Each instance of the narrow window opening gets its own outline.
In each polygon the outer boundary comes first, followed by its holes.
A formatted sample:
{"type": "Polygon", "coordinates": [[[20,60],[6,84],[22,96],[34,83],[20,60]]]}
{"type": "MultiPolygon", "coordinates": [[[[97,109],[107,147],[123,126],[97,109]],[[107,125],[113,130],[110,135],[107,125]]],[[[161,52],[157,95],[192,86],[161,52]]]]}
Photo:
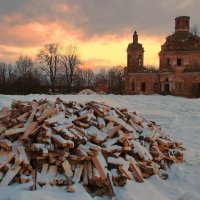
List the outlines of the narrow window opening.
{"type": "Polygon", "coordinates": [[[135,82],[133,80],[132,85],[132,91],[135,91],[135,82]]]}
{"type": "Polygon", "coordinates": [[[177,61],[177,66],[182,66],[182,59],[178,58],[177,61]]]}
{"type": "Polygon", "coordinates": [[[142,82],[141,85],[141,91],[144,92],[146,91],[146,83],[142,82]]]}
{"type": "Polygon", "coordinates": [[[170,66],[170,58],[167,58],[166,61],[166,65],[169,66],[170,66]]]}

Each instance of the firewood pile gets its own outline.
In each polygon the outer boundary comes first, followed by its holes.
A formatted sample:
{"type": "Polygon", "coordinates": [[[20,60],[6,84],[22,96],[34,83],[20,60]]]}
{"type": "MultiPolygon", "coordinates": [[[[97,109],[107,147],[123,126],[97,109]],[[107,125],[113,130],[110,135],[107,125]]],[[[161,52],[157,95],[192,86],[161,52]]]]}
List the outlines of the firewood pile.
{"type": "Polygon", "coordinates": [[[143,183],[144,179],[156,174],[162,179],[166,179],[167,175],[166,171],[171,164],[175,162],[183,162],[183,149],[182,144],[175,141],[161,129],[159,125],[140,116],[135,112],[130,112],[126,109],[121,109],[108,106],[103,103],[91,102],[86,103],[68,102],[64,102],[58,97],[55,102],[51,102],[44,99],[38,101],[34,100],[30,102],[24,101],[13,101],[11,109],[5,107],[0,110],[0,186],[3,186],[15,183],[23,184],[29,182],[33,183],[30,189],[35,190],[47,184],[61,186],[66,186],[67,192],[75,192],[74,184],[81,182],[90,195],[115,195],[115,187],[122,187],[130,180],[143,183]]]}

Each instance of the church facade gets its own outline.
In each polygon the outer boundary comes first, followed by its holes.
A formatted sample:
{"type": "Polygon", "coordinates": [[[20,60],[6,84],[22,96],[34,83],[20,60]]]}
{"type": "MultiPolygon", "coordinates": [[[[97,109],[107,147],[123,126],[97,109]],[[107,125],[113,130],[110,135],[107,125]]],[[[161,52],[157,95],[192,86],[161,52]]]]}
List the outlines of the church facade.
{"type": "Polygon", "coordinates": [[[167,37],[165,43],[161,46],[161,50],[159,53],[159,58],[160,62],[158,71],[151,69],[145,68],[143,64],[144,60],[144,49],[142,45],[138,41],[138,35],[135,30],[133,37],[133,42],[128,45],[127,52],[127,66],[124,70],[125,76],[125,90],[127,94],[152,94],[156,93],[182,96],[191,97],[200,97],[200,37],[190,32],[190,17],[186,16],[180,16],[175,19],[175,32],[171,35],[167,37]]]}

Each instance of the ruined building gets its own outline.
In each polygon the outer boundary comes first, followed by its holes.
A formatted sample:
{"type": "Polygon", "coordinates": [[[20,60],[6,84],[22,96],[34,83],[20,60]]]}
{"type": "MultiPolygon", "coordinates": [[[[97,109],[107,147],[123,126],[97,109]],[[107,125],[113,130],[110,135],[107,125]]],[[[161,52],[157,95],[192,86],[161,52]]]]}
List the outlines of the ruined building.
{"type": "Polygon", "coordinates": [[[190,97],[200,97],[200,37],[190,32],[190,17],[186,16],[182,16],[175,19],[175,32],[171,35],[167,37],[165,43],[161,46],[161,50],[159,53],[160,65],[158,71],[152,70],[144,67],[143,63],[144,57],[144,49],[140,43],[138,43],[138,35],[135,30],[133,37],[133,42],[128,45],[127,52],[127,66],[124,71],[125,71],[125,86],[127,94],[151,94],[155,93],[176,95],[190,97]]]}

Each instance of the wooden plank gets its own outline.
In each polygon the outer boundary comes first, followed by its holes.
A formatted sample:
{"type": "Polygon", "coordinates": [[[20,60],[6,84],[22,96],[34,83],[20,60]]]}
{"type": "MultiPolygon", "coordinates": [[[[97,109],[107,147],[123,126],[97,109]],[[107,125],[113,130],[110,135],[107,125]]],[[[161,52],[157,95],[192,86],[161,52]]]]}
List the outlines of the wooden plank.
{"type": "Polygon", "coordinates": [[[53,129],[57,132],[64,132],[68,129],[72,128],[74,126],[73,123],[67,123],[69,124],[64,124],[56,126],[53,127],[53,129]]]}
{"type": "Polygon", "coordinates": [[[84,185],[88,185],[89,184],[88,177],[88,161],[86,161],[84,162],[83,173],[83,183],[84,185]]]}
{"type": "Polygon", "coordinates": [[[98,181],[100,179],[100,175],[98,171],[93,164],[93,181],[98,181]]]}
{"type": "Polygon", "coordinates": [[[125,175],[127,178],[127,179],[132,180],[133,180],[133,176],[129,170],[128,172],[128,170],[125,166],[121,165],[118,167],[118,168],[121,174],[125,175]]]}
{"type": "Polygon", "coordinates": [[[115,127],[109,131],[108,130],[108,134],[107,132],[109,138],[112,138],[117,132],[118,131],[124,127],[121,125],[119,125],[115,127]]]}
{"type": "Polygon", "coordinates": [[[162,177],[162,175],[159,170],[155,163],[153,161],[150,163],[153,170],[155,174],[157,174],[161,179],[162,177]]]}
{"type": "Polygon", "coordinates": [[[24,127],[24,123],[19,123],[21,124],[18,124],[10,128],[11,129],[23,128],[24,127]]]}
{"type": "Polygon", "coordinates": [[[78,183],[80,180],[82,173],[84,165],[78,164],[76,166],[74,175],[72,180],[74,183],[78,183]]]}
{"type": "Polygon", "coordinates": [[[80,127],[87,128],[91,125],[78,121],[74,121],[74,124],[80,127]]]}
{"type": "Polygon", "coordinates": [[[11,151],[12,147],[12,142],[6,139],[1,139],[0,142],[0,147],[4,148],[6,151],[11,151]]]}
{"type": "Polygon", "coordinates": [[[125,159],[121,157],[117,158],[112,157],[108,157],[107,159],[107,163],[115,166],[124,165],[125,166],[129,166],[129,165],[128,161],[124,160],[125,159]]]}
{"type": "Polygon", "coordinates": [[[29,127],[27,127],[26,131],[24,133],[21,138],[21,140],[24,140],[28,138],[34,131],[38,126],[39,125],[38,122],[32,122],[29,127]]]}
{"type": "Polygon", "coordinates": [[[5,175],[0,184],[0,186],[7,186],[9,184],[19,171],[21,167],[22,166],[16,166],[18,167],[14,167],[14,168],[7,171],[5,175]]]}
{"type": "Polygon", "coordinates": [[[57,122],[58,122],[64,119],[65,119],[65,114],[64,113],[60,113],[52,117],[47,119],[43,122],[46,122],[44,123],[49,125],[57,122]]]}
{"type": "Polygon", "coordinates": [[[139,116],[134,114],[130,114],[131,118],[133,122],[133,123],[138,124],[142,123],[143,121],[142,117],[139,116]]]}
{"type": "Polygon", "coordinates": [[[121,152],[122,152],[123,148],[122,146],[118,145],[114,145],[109,147],[104,148],[104,150],[108,153],[121,152]]]}
{"type": "Polygon", "coordinates": [[[138,132],[138,133],[142,133],[143,132],[143,128],[137,124],[135,124],[132,120],[131,118],[129,121],[128,121],[130,125],[134,128],[134,130],[138,132]]]}
{"type": "Polygon", "coordinates": [[[129,161],[130,165],[129,166],[131,170],[133,173],[134,179],[139,182],[144,182],[142,175],[142,173],[139,167],[138,167],[134,158],[128,155],[126,155],[126,160],[129,161]]]}
{"type": "Polygon", "coordinates": [[[99,110],[96,106],[91,104],[91,103],[86,104],[92,109],[94,110],[94,114],[95,113],[99,116],[103,118],[105,116],[103,112],[99,110]]]}
{"type": "Polygon", "coordinates": [[[74,144],[73,141],[69,140],[66,140],[59,135],[55,134],[52,134],[51,138],[61,146],[61,147],[65,147],[74,148],[74,144]]]}
{"type": "Polygon", "coordinates": [[[12,136],[17,135],[24,132],[25,130],[26,132],[26,127],[22,128],[19,128],[6,130],[5,132],[5,136],[12,136]]]}
{"type": "Polygon", "coordinates": [[[109,121],[105,128],[102,129],[104,130],[102,131],[107,132],[114,128],[114,124],[116,124],[112,121],[109,121]]]}
{"type": "Polygon", "coordinates": [[[22,162],[22,148],[23,147],[19,146],[17,148],[17,154],[15,154],[15,166],[19,166],[22,162]]]}
{"type": "Polygon", "coordinates": [[[92,157],[93,164],[94,164],[98,171],[100,175],[101,179],[101,180],[105,180],[107,177],[107,168],[106,170],[107,164],[103,156],[100,156],[103,154],[99,153],[96,157],[92,157]]]}
{"type": "Polygon", "coordinates": [[[32,111],[26,123],[27,124],[29,124],[33,122],[36,112],[36,109],[32,110],[32,111]]]}
{"type": "Polygon", "coordinates": [[[134,132],[135,130],[127,123],[120,118],[115,117],[111,115],[107,115],[109,116],[105,116],[104,118],[109,121],[112,121],[119,125],[122,125],[124,129],[125,129],[130,132],[134,132]]]}
{"type": "Polygon", "coordinates": [[[110,196],[115,196],[114,184],[113,183],[112,178],[112,174],[110,173],[109,172],[107,176],[108,184],[108,185],[110,196]]]}
{"type": "Polygon", "coordinates": [[[37,119],[38,122],[41,123],[49,117],[50,117],[56,114],[57,113],[57,109],[54,109],[50,110],[40,117],[38,118],[37,119]]]}
{"type": "Polygon", "coordinates": [[[37,175],[35,170],[32,170],[32,174],[31,174],[33,181],[33,185],[31,186],[31,190],[34,191],[37,189],[37,182],[36,178],[37,180],[37,175]]]}
{"type": "Polygon", "coordinates": [[[87,119],[89,117],[88,113],[83,115],[82,115],[76,118],[76,120],[75,118],[73,122],[80,121],[84,119],[87,119]]]}
{"type": "Polygon", "coordinates": [[[116,138],[109,139],[103,143],[102,144],[103,147],[108,147],[113,145],[117,143],[119,139],[119,137],[114,137],[116,138]]]}
{"type": "Polygon", "coordinates": [[[90,161],[88,161],[88,168],[87,172],[88,170],[88,175],[89,183],[93,182],[92,181],[93,174],[92,169],[92,162],[90,161]]]}
{"type": "Polygon", "coordinates": [[[18,149],[19,154],[21,154],[22,158],[22,160],[23,166],[24,164],[27,168],[30,164],[30,159],[25,150],[23,146],[22,146],[18,147],[18,149]]]}
{"type": "Polygon", "coordinates": [[[26,118],[29,114],[29,112],[27,112],[23,114],[16,118],[19,122],[21,122],[25,121],[26,118]]]}
{"type": "Polygon", "coordinates": [[[97,151],[95,152],[101,151],[102,148],[99,146],[88,141],[85,146],[89,147],[90,150],[97,151]]]}
{"type": "Polygon", "coordinates": [[[66,160],[61,164],[63,169],[66,176],[70,178],[73,176],[73,173],[71,169],[71,166],[68,160],[66,160]]]}
{"type": "Polygon", "coordinates": [[[0,122],[0,136],[7,128],[5,125],[0,122]]]}
{"type": "Polygon", "coordinates": [[[97,115],[98,128],[102,130],[104,127],[105,129],[106,124],[105,126],[105,122],[104,119],[98,116],[97,115]]]}
{"type": "Polygon", "coordinates": [[[0,119],[8,115],[10,110],[8,107],[3,107],[0,111],[0,119]]]}
{"type": "Polygon", "coordinates": [[[4,156],[3,155],[3,159],[1,156],[0,170],[5,166],[13,159],[14,155],[14,153],[12,152],[10,152],[4,156]]]}

